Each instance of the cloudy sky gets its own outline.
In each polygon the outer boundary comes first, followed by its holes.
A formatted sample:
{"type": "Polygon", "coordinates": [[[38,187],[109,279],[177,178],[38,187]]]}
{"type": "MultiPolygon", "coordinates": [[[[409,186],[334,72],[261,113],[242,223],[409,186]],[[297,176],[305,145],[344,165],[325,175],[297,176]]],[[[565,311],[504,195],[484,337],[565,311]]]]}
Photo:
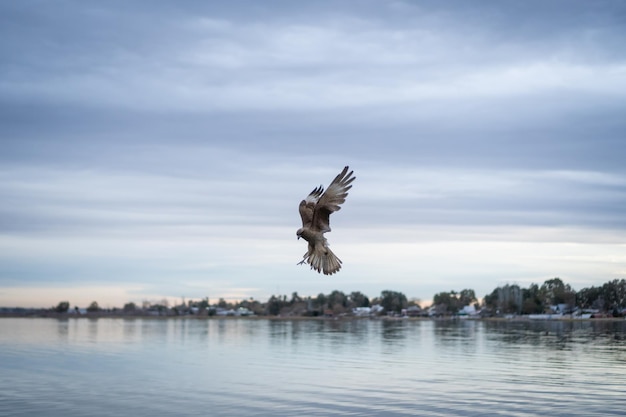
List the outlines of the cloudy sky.
{"type": "Polygon", "coordinates": [[[95,300],[102,306],[120,306],[129,301],[266,297],[297,291],[300,295],[359,290],[372,297],[389,288],[428,302],[436,292],[473,288],[480,297],[502,284],[528,285],[558,276],[578,290],[626,275],[626,1],[549,1],[228,1],[38,1],[0,2],[0,306],[52,306],[63,300],[82,307],[95,300]],[[294,235],[301,223],[296,206],[316,185],[326,185],[347,164],[358,177],[342,210],[332,216],[329,243],[343,262],[343,270],[329,278],[297,265],[307,246],[294,235]]]}

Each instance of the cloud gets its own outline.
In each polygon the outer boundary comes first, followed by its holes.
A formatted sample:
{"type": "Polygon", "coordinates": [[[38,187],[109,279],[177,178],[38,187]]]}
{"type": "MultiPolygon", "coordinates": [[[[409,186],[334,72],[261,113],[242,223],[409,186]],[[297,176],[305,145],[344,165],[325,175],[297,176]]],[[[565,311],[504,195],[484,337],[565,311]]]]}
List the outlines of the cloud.
{"type": "Polygon", "coordinates": [[[474,285],[479,294],[505,281],[525,282],[560,275],[582,285],[624,274],[622,206],[626,203],[623,136],[626,72],[622,2],[552,2],[360,2],[358,10],[352,2],[332,1],[300,4],[278,1],[262,3],[154,2],[3,4],[0,9],[0,91],[0,286],[16,297],[26,286],[79,288],[123,287],[124,297],[264,296],[279,291],[314,294],[335,289],[360,290],[375,297],[383,284],[424,299],[447,288],[474,285]],[[294,234],[300,222],[296,206],[315,185],[327,184],[345,164],[354,168],[358,179],[342,212],[333,215],[330,242],[345,264],[338,280],[326,280],[294,265],[305,250],[294,234]]]}
{"type": "Polygon", "coordinates": [[[261,20],[238,16],[193,15],[191,10],[168,15],[167,11],[154,8],[150,22],[139,15],[88,8],[77,12],[92,25],[68,19],[62,29],[54,12],[39,12],[43,24],[40,32],[30,32],[19,42],[42,55],[35,62],[31,55],[16,54],[12,66],[5,69],[1,91],[8,97],[102,107],[126,108],[136,110],[209,112],[213,111],[272,110],[290,111],[426,103],[433,100],[486,99],[497,97],[516,97],[558,91],[572,91],[613,96],[623,83],[626,59],[606,38],[611,39],[619,29],[610,25],[609,15],[578,31],[568,19],[555,20],[550,28],[543,26],[544,20],[531,13],[532,21],[543,24],[539,29],[530,24],[523,33],[502,29],[512,20],[500,11],[486,10],[496,23],[475,22],[478,14],[470,13],[470,20],[454,9],[443,11],[419,9],[410,13],[415,19],[412,25],[399,18],[384,20],[367,13],[343,13],[315,15],[305,19],[300,14],[291,19],[270,18],[261,20]],[[47,44],[40,44],[37,37],[49,35],[47,44]],[[77,33],[82,36],[65,43],[67,37],[77,33]],[[601,60],[597,51],[606,51],[601,60]],[[446,32],[441,27],[455,27],[446,32]],[[597,59],[586,59],[592,53],[597,59]]]}
{"type": "MultiPolygon", "coordinates": [[[[250,230],[289,226],[299,221],[295,206],[316,184],[309,178],[331,179],[335,172],[330,169],[302,170],[296,164],[277,167],[259,167],[244,155],[233,154],[233,160],[239,163],[224,164],[218,171],[201,169],[181,175],[161,173],[87,170],[26,168],[6,169],[0,172],[0,189],[9,203],[2,208],[5,230],[14,232],[47,231],[57,234],[116,233],[141,235],[161,230],[181,230],[228,227],[235,230],[240,226],[250,230]]],[[[623,229],[625,225],[618,209],[626,202],[626,182],[621,175],[590,171],[489,170],[405,167],[364,167],[358,170],[359,185],[351,194],[351,215],[342,222],[359,227],[376,218],[376,224],[411,225],[436,224],[447,226],[461,224],[478,225],[575,226],[623,229]]]]}

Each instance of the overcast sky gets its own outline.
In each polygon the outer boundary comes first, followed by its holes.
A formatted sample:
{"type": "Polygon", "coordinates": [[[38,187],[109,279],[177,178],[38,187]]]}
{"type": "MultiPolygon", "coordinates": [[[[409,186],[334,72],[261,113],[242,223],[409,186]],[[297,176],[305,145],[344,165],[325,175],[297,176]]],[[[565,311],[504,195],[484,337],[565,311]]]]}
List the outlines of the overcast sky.
{"type": "Polygon", "coordinates": [[[373,298],[388,288],[428,302],[436,292],[473,288],[480,298],[502,284],[528,285],[559,276],[576,290],[626,276],[626,1],[614,1],[277,1],[29,1],[0,2],[0,306],[50,306],[67,299],[73,305],[121,306],[127,302],[211,298],[267,298],[272,294],[314,295],[334,290],[361,291],[373,298]],[[297,205],[315,186],[328,183],[347,164],[358,176],[343,209],[331,217],[332,232],[326,235],[334,252],[343,260],[343,270],[329,278],[297,264],[307,247],[294,233],[301,225],[297,205]]]}

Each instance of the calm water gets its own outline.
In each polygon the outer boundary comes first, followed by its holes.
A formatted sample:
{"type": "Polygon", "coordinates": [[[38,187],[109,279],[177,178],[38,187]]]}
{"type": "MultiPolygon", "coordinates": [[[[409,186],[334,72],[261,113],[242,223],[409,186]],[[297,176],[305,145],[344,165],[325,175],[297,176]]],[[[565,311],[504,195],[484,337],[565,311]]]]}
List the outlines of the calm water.
{"type": "Polygon", "coordinates": [[[4,319],[0,319],[0,415],[5,416],[270,416],[616,416],[626,414],[626,322],[556,322],[526,323],[513,322],[356,321],[284,321],[232,319],[199,320],[103,319],[4,319]]]}

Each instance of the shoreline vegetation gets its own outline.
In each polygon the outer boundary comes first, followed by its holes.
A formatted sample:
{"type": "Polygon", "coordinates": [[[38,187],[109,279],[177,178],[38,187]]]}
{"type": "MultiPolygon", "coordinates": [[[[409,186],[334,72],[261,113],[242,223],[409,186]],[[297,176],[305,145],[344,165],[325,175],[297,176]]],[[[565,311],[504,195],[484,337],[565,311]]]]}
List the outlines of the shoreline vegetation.
{"type": "Polygon", "coordinates": [[[526,288],[509,284],[498,287],[478,301],[473,289],[456,290],[434,294],[432,306],[421,308],[419,299],[409,299],[401,292],[385,290],[372,299],[357,290],[347,294],[335,289],[329,294],[301,297],[294,291],[290,298],[286,295],[272,295],[265,303],[252,298],[230,302],[221,298],[216,302],[211,303],[208,297],[200,300],[182,300],[179,305],[170,306],[165,299],[160,302],[143,301],[140,306],[131,301],[120,308],[101,308],[95,300],[86,308],[71,305],[68,301],[60,301],[56,307],[38,308],[0,307],[0,317],[103,318],[249,318],[284,319],[417,319],[453,320],[460,319],[501,320],[622,320],[626,317],[626,280],[612,280],[598,287],[583,288],[577,292],[559,278],[553,278],[545,281],[542,285],[532,284],[526,288]]]}
{"type": "Polygon", "coordinates": [[[413,321],[469,321],[520,322],[543,321],[578,322],[584,321],[601,322],[625,322],[626,317],[611,317],[607,316],[598,318],[567,315],[542,318],[532,318],[528,315],[499,317],[472,317],[464,318],[457,316],[434,317],[420,316],[416,317],[387,315],[375,316],[362,316],[350,315],[328,316],[260,316],[253,315],[245,316],[190,315],[155,315],[147,313],[140,313],[128,314],[121,312],[102,312],[81,314],[61,313],[47,311],[42,312],[7,313],[0,312],[0,318],[17,318],[34,319],[43,318],[67,320],[72,319],[123,319],[132,320],[139,319],[162,320],[262,320],[289,321],[299,321],[314,320],[318,321],[359,320],[400,321],[404,320],[413,321]]]}

